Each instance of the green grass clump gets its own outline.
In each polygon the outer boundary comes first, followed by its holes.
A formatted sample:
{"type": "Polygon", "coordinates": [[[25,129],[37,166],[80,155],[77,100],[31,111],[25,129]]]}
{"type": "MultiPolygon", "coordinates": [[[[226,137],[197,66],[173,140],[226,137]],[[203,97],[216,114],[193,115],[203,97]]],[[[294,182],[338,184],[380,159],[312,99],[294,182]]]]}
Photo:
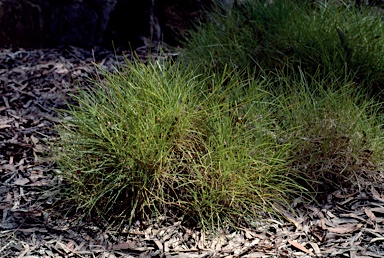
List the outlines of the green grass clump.
{"type": "Polygon", "coordinates": [[[185,42],[186,49],[185,56],[188,61],[204,64],[205,72],[219,72],[224,66],[229,65],[242,69],[281,70],[288,62],[291,67],[300,66],[303,71],[314,74],[319,71],[325,76],[332,74],[336,77],[343,77],[348,76],[357,83],[361,83],[371,90],[380,90],[383,82],[384,74],[384,26],[380,15],[374,13],[374,9],[362,8],[356,8],[352,5],[343,5],[324,3],[310,3],[310,1],[277,1],[267,4],[256,1],[249,1],[232,10],[231,14],[224,12],[216,12],[210,15],[211,21],[198,27],[185,42]]]}
{"type": "Polygon", "coordinates": [[[288,202],[291,196],[302,192],[303,188],[295,183],[286,164],[289,143],[281,144],[278,140],[278,133],[272,132],[273,120],[268,113],[268,94],[260,89],[269,81],[252,79],[243,82],[234,72],[225,70],[221,76],[209,76],[205,78],[196,75],[191,67],[159,62],[146,64],[134,62],[115,74],[106,73],[104,80],[97,81],[95,87],[88,90],[81,90],[76,99],[79,106],[72,106],[68,114],[73,118],[63,123],[59,128],[61,139],[60,147],[56,149],[57,161],[63,176],[69,184],[66,200],[91,214],[95,213],[107,220],[125,217],[129,222],[134,218],[161,213],[171,214],[193,220],[203,226],[217,226],[224,222],[237,224],[244,220],[240,218],[261,216],[261,212],[272,210],[273,202],[288,202]]]}
{"type": "Polygon", "coordinates": [[[381,85],[384,75],[383,27],[381,20],[367,9],[358,10],[348,6],[311,5],[304,1],[274,1],[266,6],[253,0],[230,12],[211,14],[211,21],[196,30],[187,41],[186,50],[181,59],[174,62],[158,61],[143,63],[133,61],[114,73],[100,72],[103,79],[93,80],[94,87],[80,90],[75,99],[78,105],[70,105],[69,116],[58,128],[62,142],[54,149],[61,173],[68,185],[64,200],[91,215],[96,214],[108,221],[132,222],[133,218],[143,218],[164,214],[196,222],[203,227],[215,227],[228,223],[236,225],[275,210],[275,204],[288,204],[293,196],[301,195],[310,198],[319,192],[347,186],[377,177],[378,166],[384,162],[382,104],[367,97],[370,90],[381,85]]]}
{"type": "Polygon", "coordinates": [[[290,76],[277,74],[277,78],[281,83],[280,87],[271,90],[274,94],[278,103],[275,117],[279,130],[285,131],[285,141],[291,142],[292,160],[292,166],[306,181],[303,186],[310,182],[308,187],[314,189],[316,193],[325,193],[353,185],[360,185],[366,181],[373,181],[377,179],[380,164],[384,162],[384,134],[382,128],[384,122],[381,112],[381,104],[367,97],[367,93],[363,91],[354,84],[343,80],[335,80],[329,84],[330,79],[319,77],[311,78],[303,73],[296,75],[292,72],[290,76]]]}

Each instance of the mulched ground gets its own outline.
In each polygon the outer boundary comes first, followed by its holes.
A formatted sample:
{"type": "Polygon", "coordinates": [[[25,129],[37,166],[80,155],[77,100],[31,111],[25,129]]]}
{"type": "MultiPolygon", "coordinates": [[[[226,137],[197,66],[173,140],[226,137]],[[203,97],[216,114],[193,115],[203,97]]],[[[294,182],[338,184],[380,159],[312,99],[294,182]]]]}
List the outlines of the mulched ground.
{"type": "MultiPolygon", "coordinates": [[[[56,167],[49,156],[48,143],[54,143],[58,138],[53,126],[59,121],[55,108],[66,108],[65,101],[70,93],[75,93],[75,84],[80,83],[89,84],[87,77],[95,73],[94,62],[110,70],[123,60],[122,55],[115,56],[113,52],[101,49],[92,51],[76,48],[68,49],[38,49],[34,50],[16,49],[0,49],[0,211],[0,257],[285,257],[384,257],[384,183],[362,182],[361,188],[346,189],[329,194],[323,204],[302,204],[299,199],[291,205],[295,209],[296,215],[286,211],[286,220],[277,220],[271,217],[252,223],[246,228],[239,228],[236,232],[229,229],[214,233],[204,232],[200,229],[186,228],[181,222],[162,217],[147,221],[135,223],[131,229],[118,232],[93,222],[79,222],[76,215],[66,216],[55,204],[58,192],[65,187],[65,183],[55,172],[56,167]]],[[[138,51],[140,57],[145,57],[145,48],[138,51]]]]}

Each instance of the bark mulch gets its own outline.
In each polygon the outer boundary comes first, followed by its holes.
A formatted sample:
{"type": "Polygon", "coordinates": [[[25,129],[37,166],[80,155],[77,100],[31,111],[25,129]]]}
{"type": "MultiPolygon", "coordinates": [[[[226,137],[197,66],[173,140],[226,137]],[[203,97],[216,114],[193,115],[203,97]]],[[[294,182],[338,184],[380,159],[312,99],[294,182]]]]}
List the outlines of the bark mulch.
{"type": "Polygon", "coordinates": [[[66,185],[55,172],[55,166],[48,154],[48,144],[58,139],[53,125],[59,121],[55,108],[65,108],[68,93],[75,93],[75,83],[89,83],[86,78],[95,72],[93,62],[102,65],[107,69],[113,69],[114,65],[123,61],[122,56],[106,50],[100,49],[92,51],[76,48],[67,49],[0,49],[0,211],[0,257],[250,257],[384,257],[384,183],[362,182],[360,189],[355,188],[329,193],[324,203],[305,205],[298,200],[292,204],[297,214],[285,212],[286,220],[279,220],[268,218],[252,223],[247,228],[211,233],[196,229],[186,227],[179,222],[161,216],[151,221],[138,222],[129,230],[116,232],[94,222],[78,222],[76,215],[66,216],[55,205],[57,194],[66,185]]]}

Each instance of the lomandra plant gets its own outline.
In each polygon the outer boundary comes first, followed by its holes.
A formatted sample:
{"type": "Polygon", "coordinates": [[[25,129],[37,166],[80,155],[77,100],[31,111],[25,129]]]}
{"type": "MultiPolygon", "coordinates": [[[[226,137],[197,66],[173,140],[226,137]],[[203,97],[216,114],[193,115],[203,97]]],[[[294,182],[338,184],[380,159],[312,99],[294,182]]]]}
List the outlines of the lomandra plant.
{"type": "Polygon", "coordinates": [[[288,202],[292,195],[301,193],[304,189],[292,181],[293,177],[285,164],[289,144],[281,144],[272,130],[272,123],[268,114],[268,105],[264,101],[267,94],[261,90],[261,85],[269,82],[257,80],[241,81],[235,73],[224,69],[222,76],[197,77],[193,68],[160,61],[147,64],[137,62],[129,63],[117,73],[103,73],[104,80],[94,80],[94,87],[81,90],[75,98],[79,105],[72,105],[67,113],[71,118],[64,121],[58,128],[61,141],[55,152],[62,176],[69,183],[65,198],[70,206],[84,211],[89,215],[98,215],[108,221],[117,221],[131,223],[133,218],[147,218],[161,213],[197,223],[202,226],[214,227],[226,222],[236,224],[243,222],[245,218],[256,218],[266,211],[272,211],[274,203],[288,202]]]}

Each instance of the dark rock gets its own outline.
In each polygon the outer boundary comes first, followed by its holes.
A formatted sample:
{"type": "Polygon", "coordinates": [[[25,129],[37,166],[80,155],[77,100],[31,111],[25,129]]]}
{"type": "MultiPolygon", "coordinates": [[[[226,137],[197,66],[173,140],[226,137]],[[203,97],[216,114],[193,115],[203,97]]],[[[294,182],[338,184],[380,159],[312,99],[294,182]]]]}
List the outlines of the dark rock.
{"type": "Polygon", "coordinates": [[[150,31],[150,12],[151,0],[142,0],[138,1],[124,0],[119,0],[110,16],[110,20],[105,34],[103,43],[109,47],[113,42],[113,46],[136,47],[143,44],[143,37],[149,37],[150,31]]]}
{"type": "Polygon", "coordinates": [[[0,47],[54,47],[71,45],[82,47],[88,47],[104,45],[117,47],[122,46],[134,48],[150,41],[155,43],[163,40],[169,43],[177,44],[177,38],[183,35],[187,29],[191,28],[192,20],[201,17],[207,7],[212,4],[212,0],[81,0],[0,0],[0,47]]]}
{"type": "Polygon", "coordinates": [[[90,8],[89,8],[83,3],[76,2],[69,5],[62,6],[61,4],[52,8],[52,20],[50,26],[50,34],[54,40],[53,40],[52,44],[60,46],[65,45],[75,45],[83,47],[87,47],[92,46],[95,42],[95,38],[98,16],[96,12],[90,8]]]}
{"type": "Polygon", "coordinates": [[[42,18],[42,11],[39,5],[37,5],[27,0],[0,0],[0,46],[8,46],[31,47],[39,47],[42,43],[44,32],[44,21],[42,18]]]}

